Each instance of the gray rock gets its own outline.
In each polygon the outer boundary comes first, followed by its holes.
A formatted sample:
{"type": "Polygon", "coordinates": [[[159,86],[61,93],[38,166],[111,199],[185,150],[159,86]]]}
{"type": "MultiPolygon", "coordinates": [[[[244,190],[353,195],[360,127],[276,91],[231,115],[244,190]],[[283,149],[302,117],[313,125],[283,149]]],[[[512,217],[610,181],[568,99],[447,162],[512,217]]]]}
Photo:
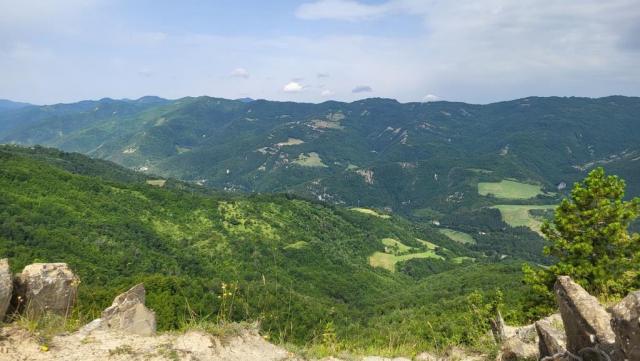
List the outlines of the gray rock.
{"type": "Polygon", "coordinates": [[[79,278],[72,272],[66,263],[35,263],[25,267],[21,274],[17,275],[15,282],[16,292],[15,290],[16,302],[19,309],[23,309],[29,317],[36,317],[46,312],[49,312],[64,316],[68,316],[71,312],[76,300],[77,288],[80,282],[79,278]]]}
{"type": "Polygon", "coordinates": [[[156,322],[155,313],[147,308],[144,304],[145,300],[145,290],[143,284],[138,284],[126,292],[116,297],[111,306],[106,309],[102,312],[101,323],[105,328],[120,330],[124,332],[147,336],[155,334],[156,330],[156,322]]]}
{"type": "Polygon", "coordinates": [[[617,342],[626,354],[627,359],[632,360],[640,360],[640,291],[636,291],[631,293],[620,302],[611,308],[612,317],[611,324],[616,337],[617,342]]]}
{"type": "Polygon", "coordinates": [[[0,260],[0,323],[5,319],[6,313],[11,302],[13,291],[13,278],[9,266],[8,259],[4,259],[0,260]]]}
{"type": "Polygon", "coordinates": [[[516,336],[508,339],[502,344],[499,360],[504,361],[517,361],[532,360],[530,361],[538,360],[538,349],[535,343],[529,343],[525,342],[516,336]]]}
{"type": "Polygon", "coordinates": [[[554,324],[554,322],[548,319],[543,319],[535,323],[535,327],[538,335],[538,344],[540,357],[552,356],[566,351],[566,338],[562,329],[554,324]]]}
{"type": "Polygon", "coordinates": [[[610,325],[611,317],[599,303],[596,298],[592,296],[567,276],[559,276],[554,287],[557,301],[565,329],[567,350],[573,353],[578,353],[596,345],[614,360],[620,359],[621,350],[615,343],[615,335],[610,325]]]}

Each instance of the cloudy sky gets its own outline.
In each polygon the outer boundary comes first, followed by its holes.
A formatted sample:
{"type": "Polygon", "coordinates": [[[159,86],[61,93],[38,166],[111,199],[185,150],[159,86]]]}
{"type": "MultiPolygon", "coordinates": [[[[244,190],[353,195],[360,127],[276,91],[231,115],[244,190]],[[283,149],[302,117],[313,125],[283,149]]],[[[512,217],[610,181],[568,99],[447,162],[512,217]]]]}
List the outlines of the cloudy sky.
{"type": "Polygon", "coordinates": [[[246,97],[317,102],[332,99],[348,101],[368,97],[392,97],[404,102],[442,99],[484,103],[535,95],[600,96],[615,94],[640,96],[640,0],[380,0],[376,1],[354,0],[180,0],[0,0],[0,97],[43,104],[101,98],[134,98],[152,94],[170,98],[204,95],[232,98],[246,97]]]}

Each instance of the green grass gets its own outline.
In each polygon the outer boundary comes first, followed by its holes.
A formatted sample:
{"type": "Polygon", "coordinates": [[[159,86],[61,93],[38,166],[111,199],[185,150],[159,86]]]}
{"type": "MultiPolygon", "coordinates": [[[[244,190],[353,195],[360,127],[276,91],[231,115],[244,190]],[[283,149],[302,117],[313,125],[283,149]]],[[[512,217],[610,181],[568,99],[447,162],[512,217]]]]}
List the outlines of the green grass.
{"type": "Polygon", "coordinates": [[[438,231],[453,240],[460,243],[465,244],[475,244],[476,242],[474,238],[470,235],[466,233],[450,229],[443,228],[438,231]]]}
{"type": "Polygon", "coordinates": [[[418,258],[425,258],[444,259],[444,257],[438,255],[433,251],[426,251],[428,252],[415,253],[407,254],[398,256],[391,254],[380,252],[376,252],[370,256],[369,260],[369,264],[373,267],[378,267],[386,269],[392,272],[395,272],[397,263],[408,260],[418,258]]]}
{"type": "Polygon", "coordinates": [[[416,240],[424,245],[429,249],[431,250],[435,250],[438,246],[435,244],[428,241],[423,240],[418,238],[416,238],[416,240]]]}
{"type": "Polygon", "coordinates": [[[298,157],[293,163],[306,167],[327,167],[327,165],[323,163],[323,162],[318,153],[314,152],[312,152],[308,154],[300,154],[298,157]]]}
{"type": "Polygon", "coordinates": [[[295,250],[303,249],[308,247],[309,243],[305,241],[299,241],[285,246],[284,249],[297,249],[295,250]]]}
{"type": "Polygon", "coordinates": [[[540,233],[540,228],[542,224],[542,221],[531,214],[530,210],[540,209],[545,210],[550,209],[554,209],[556,205],[497,205],[493,207],[499,210],[504,221],[508,224],[513,227],[525,226],[538,233],[540,233]]]}
{"type": "Polygon", "coordinates": [[[350,209],[353,211],[354,211],[370,215],[382,218],[383,219],[388,219],[391,217],[388,215],[379,213],[374,210],[367,208],[355,207],[350,209]]]}
{"type": "Polygon", "coordinates": [[[412,247],[407,246],[401,242],[395,239],[391,238],[385,238],[380,241],[386,246],[391,247],[396,247],[400,253],[404,253],[409,251],[413,249],[412,247]]]}
{"type": "Polygon", "coordinates": [[[482,182],[478,183],[478,193],[483,196],[492,195],[497,198],[508,199],[528,199],[533,198],[540,194],[543,194],[541,185],[528,184],[510,180],[503,180],[499,182],[482,182]]]}

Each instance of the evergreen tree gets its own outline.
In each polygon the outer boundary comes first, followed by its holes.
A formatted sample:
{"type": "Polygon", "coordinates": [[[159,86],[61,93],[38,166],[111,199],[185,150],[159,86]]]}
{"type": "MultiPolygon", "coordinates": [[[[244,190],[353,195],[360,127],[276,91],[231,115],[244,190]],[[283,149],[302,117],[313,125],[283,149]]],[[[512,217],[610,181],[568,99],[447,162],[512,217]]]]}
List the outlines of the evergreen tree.
{"type": "Polygon", "coordinates": [[[536,271],[529,266],[524,267],[525,281],[533,286],[536,291],[545,298],[550,299],[553,284],[557,275],[568,275],[590,292],[599,296],[621,295],[640,284],[640,235],[629,233],[629,225],[640,215],[640,197],[629,201],[624,200],[625,182],[616,176],[607,176],[602,168],[597,168],[589,173],[583,182],[575,184],[569,199],[564,199],[557,209],[552,223],[546,221],[542,229],[550,244],[545,248],[545,253],[554,257],[558,262],[548,268],[536,271]]]}

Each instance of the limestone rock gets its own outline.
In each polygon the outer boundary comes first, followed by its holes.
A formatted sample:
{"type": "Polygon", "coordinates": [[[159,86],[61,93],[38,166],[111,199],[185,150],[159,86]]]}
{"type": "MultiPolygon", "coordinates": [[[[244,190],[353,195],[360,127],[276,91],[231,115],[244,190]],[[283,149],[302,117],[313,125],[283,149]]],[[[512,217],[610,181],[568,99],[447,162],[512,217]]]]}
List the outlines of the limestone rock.
{"type": "Polygon", "coordinates": [[[116,297],[111,306],[106,309],[102,312],[101,323],[104,327],[144,336],[149,336],[155,334],[156,328],[156,324],[155,313],[147,308],[144,304],[145,300],[145,290],[143,284],[138,284],[126,292],[116,297]]]}
{"type": "Polygon", "coordinates": [[[535,326],[538,336],[538,344],[540,357],[552,356],[566,351],[566,338],[561,327],[556,323],[554,319],[548,318],[536,322],[535,326]]]}
{"type": "Polygon", "coordinates": [[[511,337],[502,344],[500,357],[498,358],[502,361],[518,361],[531,360],[533,361],[538,359],[538,350],[535,343],[529,343],[525,342],[518,337],[511,337]]]}
{"type": "Polygon", "coordinates": [[[566,276],[559,276],[554,286],[557,301],[565,329],[567,351],[585,356],[585,360],[601,358],[597,355],[588,355],[595,353],[591,351],[584,354],[585,350],[597,346],[599,350],[606,353],[611,360],[624,360],[621,349],[615,342],[615,335],[611,326],[611,317],[599,303],[596,298],[592,296],[579,285],[566,276]]]}
{"type": "Polygon", "coordinates": [[[5,318],[8,308],[10,304],[13,292],[13,278],[9,266],[8,259],[4,259],[0,260],[0,323],[5,318]]]}
{"type": "Polygon", "coordinates": [[[45,312],[49,312],[65,316],[70,314],[75,303],[79,283],[79,279],[70,269],[66,263],[35,263],[25,267],[21,274],[17,275],[15,284],[16,288],[15,294],[19,298],[17,303],[20,309],[24,309],[29,316],[38,316],[45,312]]]}
{"type": "Polygon", "coordinates": [[[640,360],[640,291],[636,291],[631,293],[625,298],[611,309],[612,317],[611,323],[618,343],[625,353],[628,360],[640,360]]]}

